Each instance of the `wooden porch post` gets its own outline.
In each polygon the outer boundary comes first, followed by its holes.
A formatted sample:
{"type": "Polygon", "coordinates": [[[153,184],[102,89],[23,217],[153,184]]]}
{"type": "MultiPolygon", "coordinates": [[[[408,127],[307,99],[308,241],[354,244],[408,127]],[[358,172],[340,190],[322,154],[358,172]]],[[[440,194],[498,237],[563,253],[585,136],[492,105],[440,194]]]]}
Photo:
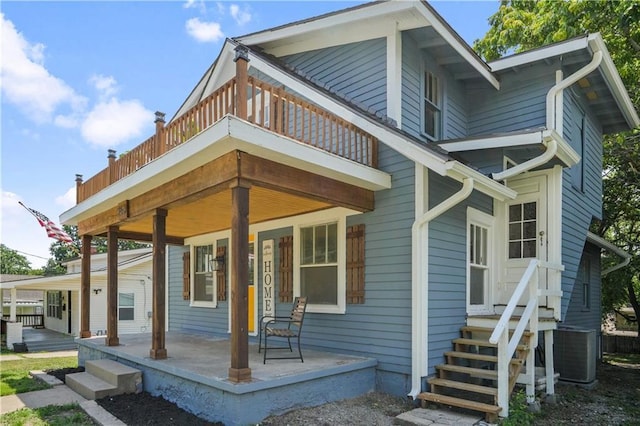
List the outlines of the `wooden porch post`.
{"type": "Polygon", "coordinates": [[[119,346],[118,329],[118,234],[119,228],[116,226],[109,226],[107,230],[107,336],[105,342],[106,346],[119,346]]]}
{"type": "Polygon", "coordinates": [[[86,338],[91,337],[90,324],[90,280],[91,258],[91,249],[92,235],[82,235],[82,252],[81,267],[80,290],[80,338],[86,338]]]}
{"type": "Polygon", "coordinates": [[[229,381],[237,383],[251,381],[251,370],[248,364],[248,247],[249,229],[248,225],[249,203],[249,185],[239,180],[231,186],[232,196],[232,213],[231,236],[232,258],[231,269],[231,307],[232,311],[231,324],[231,366],[228,371],[229,381]]]}
{"type": "Polygon", "coordinates": [[[234,60],[236,64],[236,107],[235,115],[239,118],[245,120],[247,119],[247,97],[248,75],[248,48],[239,44],[235,49],[236,54],[234,60]]]}
{"type": "Polygon", "coordinates": [[[153,217],[153,235],[152,239],[153,247],[153,265],[152,274],[153,278],[152,305],[152,345],[149,356],[153,359],[167,359],[167,351],[165,347],[165,265],[166,241],[166,221],[167,211],[163,209],[157,209],[153,217]]]}

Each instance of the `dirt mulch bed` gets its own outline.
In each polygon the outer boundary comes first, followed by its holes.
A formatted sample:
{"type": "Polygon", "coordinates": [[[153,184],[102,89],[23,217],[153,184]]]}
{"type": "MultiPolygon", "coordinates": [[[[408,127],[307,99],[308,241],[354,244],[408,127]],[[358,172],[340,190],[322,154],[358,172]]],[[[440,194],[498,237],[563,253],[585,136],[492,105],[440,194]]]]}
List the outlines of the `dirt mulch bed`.
{"type": "Polygon", "coordinates": [[[128,394],[103,398],[95,401],[103,408],[128,425],[144,426],[159,425],[219,426],[224,426],[223,423],[214,423],[206,421],[180,408],[176,405],[159,397],[155,397],[146,392],[136,394],[128,394]]]}
{"type": "Polygon", "coordinates": [[[63,382],[66,383],[65,378],[66,375],[85,371],[85,367],[72,367],[68,368],[65,368],[53,370],[45,370],[46,373],[57,378],[63,382]]]}

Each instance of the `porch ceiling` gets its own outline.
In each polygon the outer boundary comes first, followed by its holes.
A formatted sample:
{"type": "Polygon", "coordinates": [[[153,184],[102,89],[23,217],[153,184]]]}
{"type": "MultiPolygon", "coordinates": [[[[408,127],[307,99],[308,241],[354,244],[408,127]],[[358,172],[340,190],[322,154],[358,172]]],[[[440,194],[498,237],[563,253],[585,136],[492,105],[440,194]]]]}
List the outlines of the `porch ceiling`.
{"type": "MultiPolygon", "coordinates": [[[[185,238],[205,233],[218,231],[230,228],[231,224],[231,190],[224,191],[202,198],[188,204],[169,209],[166,221],[166,229],[167,235],[180,238],[185,238]]],[[[315,211],[331,207],[331,204],[256,186],[250,190],[250,206],[249,223],[256,223],[315,211]]],[[[153,215],[151,213],[135,221],[124,223],[120,228],[120,234],[142,234],[150,236],[153,228],[152,219],[153,215]]]]}

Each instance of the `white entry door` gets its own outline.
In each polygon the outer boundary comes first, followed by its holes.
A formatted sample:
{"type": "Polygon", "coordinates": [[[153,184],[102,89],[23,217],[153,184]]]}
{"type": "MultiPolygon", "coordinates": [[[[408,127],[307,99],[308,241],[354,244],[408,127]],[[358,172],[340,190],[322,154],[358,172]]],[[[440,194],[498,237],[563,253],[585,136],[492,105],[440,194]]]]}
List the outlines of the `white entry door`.
{"type": "MultiPolygon", "coordinates": [[[[506,305],[531,260],[535,258],[546,261],[548,256],[548,233],[547,220],[548,176],[544,174],[527,175],[521,178],[508,180],[508,186],[518,192],[518,198],[505,203],[502,219],[504,236],[502,240],[503,275],[498,287],[497,304],[506,305]]],[[[540,288],[546,288],[546,269],[540,269],[540,288]]],[[[524,297],[519,304],[525,304],[524,297]]]]}

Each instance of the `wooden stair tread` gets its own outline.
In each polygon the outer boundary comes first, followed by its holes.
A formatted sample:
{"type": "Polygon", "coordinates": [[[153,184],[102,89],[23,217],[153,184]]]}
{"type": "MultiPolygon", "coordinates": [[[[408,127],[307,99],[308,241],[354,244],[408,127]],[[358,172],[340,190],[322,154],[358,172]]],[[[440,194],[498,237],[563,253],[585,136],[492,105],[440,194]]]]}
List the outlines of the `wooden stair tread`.
{"type": "Polygon", "coordinates": [[[472,376],[488,378],[493,380],[497,379],[498,373],[496,370],[489,370],[470,367],[462,366],[447,364],[441,364],[434,367],[439,370],[454,372],[468,374],[472,376]]]}
{"type": "Polygon", "coordinates": [[[473,384],[464,382],[439,378],[430,378],[427,382],[431,385],[439,386],[474,392],[488,395],[497,396],[497,388],[490,387],[473,384]]]}
{"type": "Polygon", "coordinates": [[[502,410],[499,406],[487,404],[444,395],[436,394],[429,392],[423,392],[418,395],[419,400],[420,399],[448,405],[472,410],[487,413],[491,413],[496,415],[502,410]]]}
{"type": "MultiPolygon", "coordinates": [[[[455,344],[460,344],[478,346],[495,348],[499,345],[491,343],[487,340],[474,339],[462,338],[456,338],[451,341],[455,344]]],[[[517,346],[517,350],[527,350],[529,346],[521,344],[517,346]]]]}
{"type": "MultiPolygon", "coordinates": [[[[464,326],[460,328],[463,332],[480,333],[485,333],[489,334],[493,333],[494,329],[486,327],[474,326],[464,326]]],[[[534,332],[524,330],[526,331],[523,332],[523,337],[529,337],[533,336],[534,332]]],[[[513,331],[511,328],[509,331],[511,335],[513,331]]]]}
{"type": "MultiPolygon", "coordinates": [[[[474,353],[457,351],[449,351],[444,354],[447,357],[451,357],[482,361],[493,362],[497,362],[497,355],[490,355],[474,353]]],[[[510,360],[512,364],[522,364],[525,360],[515,359],[510,360]]]]}

